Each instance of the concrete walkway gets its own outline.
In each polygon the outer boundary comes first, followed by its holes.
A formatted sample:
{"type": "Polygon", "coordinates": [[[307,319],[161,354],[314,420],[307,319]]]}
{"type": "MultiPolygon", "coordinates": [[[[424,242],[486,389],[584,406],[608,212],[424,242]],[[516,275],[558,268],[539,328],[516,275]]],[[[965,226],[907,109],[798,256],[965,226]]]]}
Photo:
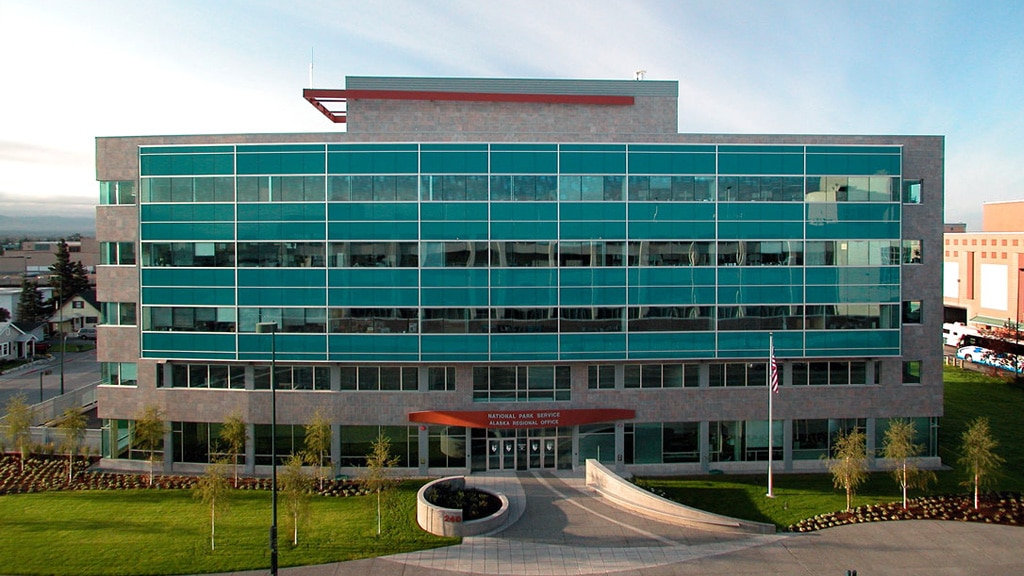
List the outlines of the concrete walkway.
{"type": "Polygon", "coordinates": [[[741,535],[714,533],[660,523],[613,507],[585,487],[583,478],[561,473],[519,473],[515,475],[476,475],[467,477],[468,484],[506,493],[513,509],[508,523],[494,534],[466,539],[458,546],[336,564],[282,569],[282,576],[390,575],[421,576],[511,575],[522,576],[617,574],[628,576],[709,575],[843,575],[855,569],[859,576],[974,575],[1024,574],[1024,528],[961,522],[912,521],[859,524],[807,534],[741,535]]]}

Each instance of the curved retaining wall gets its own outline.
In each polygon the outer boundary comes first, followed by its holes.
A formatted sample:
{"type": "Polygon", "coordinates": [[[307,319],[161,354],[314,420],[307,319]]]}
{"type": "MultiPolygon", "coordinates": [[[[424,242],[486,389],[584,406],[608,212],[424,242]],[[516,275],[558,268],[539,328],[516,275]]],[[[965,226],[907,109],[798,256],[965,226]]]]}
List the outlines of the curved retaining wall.
{"type": "Polygon", "coordinates": [[[496,493],[491,493],[500,499],[501,505],[499,511],[494,514],[484,518],[463,522],[463,511],[459,509],[445,508],[432,504],[426,500],[425,495],[426,491],[437,484],[445,484],[456,490],[465,489],[466,483],[464,475],[439,479],[428,483],[421,487],[417,494],[417,522],[422,529],[438,536],[461,537],[466,537],[489,533],[500,527],[504,522],[509,512],[509,500],[504,494],[496,493]]]}
{"type": "Polygon", "coordinates": [[[588,459],[586,463],[586,485],[620,506],[639,514],[670,523],[707,530],[727,532],[770,534],[775,532],[775,525],[742,520],[711,513],[683,505],[656,495],[633,484],[618,476],[596,460],[588,459]]]}

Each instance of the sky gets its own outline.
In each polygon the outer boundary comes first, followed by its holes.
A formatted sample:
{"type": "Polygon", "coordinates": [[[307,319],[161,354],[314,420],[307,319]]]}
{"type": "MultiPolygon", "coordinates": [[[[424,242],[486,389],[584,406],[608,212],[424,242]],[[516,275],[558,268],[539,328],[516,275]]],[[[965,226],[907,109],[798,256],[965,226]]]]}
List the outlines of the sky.
{"type": "Polygon", "coordinates": [[[345,128],[331,123],[300,97],[309,82],[312,60],[314,88],[343,88],[345,75],[633,79],[636,71],[646,69],[646,79],[679,81],[679,130],[686,133],[919,134],[945,136],[945,220],[980,230],[982,203],[1024,199],[1024,5],[1018,1],[678,0],[674,1],[612,0],[361,0],[0,0],[0,215],[43,214],[78,216],[94,213],[99,187],[95,180],[94,152],[96,136],[337,131],[345,128]]]}

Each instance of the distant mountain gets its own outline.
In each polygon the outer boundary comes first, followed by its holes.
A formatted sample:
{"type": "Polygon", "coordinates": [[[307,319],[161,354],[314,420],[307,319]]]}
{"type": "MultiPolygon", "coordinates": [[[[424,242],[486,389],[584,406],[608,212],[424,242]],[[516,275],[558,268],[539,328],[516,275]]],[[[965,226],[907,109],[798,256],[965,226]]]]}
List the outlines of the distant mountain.
{"type": "Polygon", "coordinates": [[[95,237],[95,217],[84,216],[80,217],[56,216],[23,216],[13,217],[0,215],[0,236],[16,236],[20,235],[35,236],[62,236],[76,233],[88,237],[95,237]]]}

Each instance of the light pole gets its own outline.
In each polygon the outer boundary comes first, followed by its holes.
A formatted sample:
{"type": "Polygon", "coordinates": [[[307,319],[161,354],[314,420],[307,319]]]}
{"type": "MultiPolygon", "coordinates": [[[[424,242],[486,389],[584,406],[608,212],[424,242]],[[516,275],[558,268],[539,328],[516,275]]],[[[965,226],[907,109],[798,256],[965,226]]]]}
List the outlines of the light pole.
{"type": "Polygon", "coordinates": [[[271,399],[271,445],[272,467],[272,523],[270,529],[270,576],[277,576],[278,572],[277,519],[277,502],[276,421],[276,342],[277,322],[262,322],[256,324],[256,332],[264,334],[269,333],[271,337],[271,368],[270,377],[271,399]]]}
{"type": "Polygon", "coordinates": [[[47,370],[41,370],[39,373],[39,379],[40,399],[40,403],[44,402],[43,401],[43,377],[47,375],[51,375],[53,371],[47,370]]]}

